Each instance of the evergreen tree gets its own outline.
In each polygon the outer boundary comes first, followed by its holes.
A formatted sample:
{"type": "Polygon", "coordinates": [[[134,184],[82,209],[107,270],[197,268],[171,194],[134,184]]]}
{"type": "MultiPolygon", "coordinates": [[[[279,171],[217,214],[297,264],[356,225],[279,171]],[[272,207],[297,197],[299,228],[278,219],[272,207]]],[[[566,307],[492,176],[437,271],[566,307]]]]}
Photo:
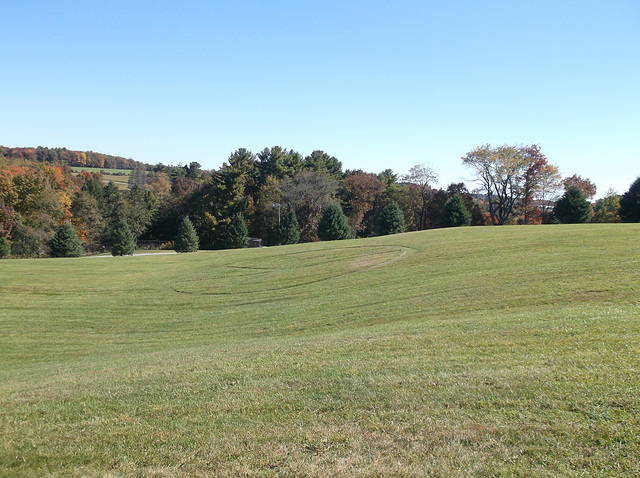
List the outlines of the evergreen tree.
{"type": "Polygon", "coordinates": [[[384,207],[381,212],[378,220],[379,222],[379,233],[382,235],[395,234],[404,232],[405,228],[404,214],[398,205],[395,201],[392,201],[384,207]]]}
{"type": "Polygon", "coordinates": [[[0,259],[5,259],[10,257],[11,253],[11,245],[7,238],[5,237],[0,237],[0,259]]]}
{"type": "Polygon", "coordinates": [[[619,215],[623,222],[640,222],[640,176],[632,184],[627,192],[623,194],[620,200],[620,204],[619,215]]]}
{"type": "Polygon", "coordinates": [[[58,227],[54,235],[51,239],[48,244],[50,248],[50,255],[53,257],[78,257],[82,254],[83,250],[82,242],[79,237],[75,229],[71,223],[66,222],[58,227]]]}
{"type": "Polygon", "coordinates": [[[133,255],[136,247],[136,239],[131,229],[126,221],[121,221],[114,229],[111,238],[111,252],[113,257],[114,256],[133,255]]]}
{"type": "Polygon", "coordinates": [[[471,224],[471,215],[466,207],[460,194],[456,194],[446,202],[440,214],[440,225],[443,227],[450,227],[467,226],[471,224]]]}
{"type": "Polygon", "coordinates": [[[295,244],[299,241],[300,237],[299,225],[294,210],[290,209],[287,214],[283,217],[280,230],[280,238],[282,244],[295,244]]]}
{"type": "Polygon", "coordinates": [[[326,207],[318,224],[318,235],[321,240],[325,241],[349,239],[351,235],[350,227],[346,218],[339,204],[333,203],[326,207]]]}
{"type": "Polygon", "coordinates": [[[244,248],[248,247],[248,230],[242,213],[234,216],[227,228],[225,239],[225,247],[229,249],[244,248]]]}
{"type": "Polygon", "coordinates": [[[193,225],[187,216],[185,216],[182,221],[174,241],[174,248],[176,252],[184,253],[185,252],[196,252],[199,247],[199,239],[193,225]]]}
{"type": "Polygon", "coordinates": [[[568,224],[573,223],[582,223],[589,222],[592,215],[592,205],[587,201],[581,188],[577,186],[570,186],[563,196],[557,201],[554,210],[554,216],[562,223],[568,224]]]}

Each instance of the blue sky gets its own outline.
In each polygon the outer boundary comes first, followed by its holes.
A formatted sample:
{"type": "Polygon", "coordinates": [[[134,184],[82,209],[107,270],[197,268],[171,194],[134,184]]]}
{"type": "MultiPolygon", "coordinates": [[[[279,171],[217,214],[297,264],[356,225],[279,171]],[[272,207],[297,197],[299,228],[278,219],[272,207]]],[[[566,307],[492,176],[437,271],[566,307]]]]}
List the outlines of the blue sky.
{"type": "Polygon", "coordinates": [[[537,144],[566,177],[576,173],[597,183],[599,197],[611,186],[622,194],[640,173],[640,4],[639,0],[577,1],[257,1],[28,1],[2,2],[0,56],[5,69],[0,77],[0,144],[7,146],[44,146],[103,152],[151,163],[177,164],[198,161],[207,169],[217,168],[239,147],[256,152],[278,144],[306,155],[318,148],[342,160],[344,168],[378,172],[389,167],[401,175],[420,162],[434,166],[440,177],[439,186],[473,179],[472,172],[462,166],[460,157],[481,144],[537,144]]]}

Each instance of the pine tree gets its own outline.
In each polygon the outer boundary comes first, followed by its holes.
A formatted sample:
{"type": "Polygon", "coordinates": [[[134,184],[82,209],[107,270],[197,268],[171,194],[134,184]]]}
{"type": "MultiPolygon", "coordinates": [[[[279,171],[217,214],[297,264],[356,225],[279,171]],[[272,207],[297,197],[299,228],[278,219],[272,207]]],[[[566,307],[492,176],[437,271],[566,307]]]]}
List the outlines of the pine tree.
{"type": "Polygon", "coordinates": [[[440,225],[444,227],[450,227],[467,226],[471,224],[471,215],[465,206],[462,197],[458,194],[456,194],[446,202],[440,214],[440,225]]]}
{"type": "Polygon", "coordinates": [[[82,254],[83,250],[82,242],[72,224],[66,221],[65,223],[59,226],[48,244],[50,248],[50,255],[53,257],[78,257],[82,254]]]}
{"type": "Polygon", "coordinates": [[[113,257],[114,256],[133,255],[136,247],[136,239],[127,222],[122,220],[114,229],[111,238],[111,252],[113,257]]]}
{"type": "Polygon", "coordinates": [[[225,239],[225,247],[229,249],[244,248],[248,247],[248,230],[242,213],[234,216],[227,228],[225,239]]]}
{"type": "Polygon", "coordinates": [[[562,223],[568,224],[573,223],[584,223],[590,221],[592,214],[592,205],[587,201],[581,188],[577,186],[570,186],[563,196],[557,201],[553,211],[556,218],[562,223]]]}
{"type": "Polygon", "coordinates": [[[349,239],[350,237],[350,228],[347,219],[342,210],[339,204],[332,203],[324,210],[318,225],[318,235],[321,240],[325,241],[349,239]]]}
{"type": "Polygon", "coordinates": [[[299,241],[300,237],[299,225],[294,210],[290,209],[287,214],[283,217],[280,230],[280,236],[282,244],[295,244],[299,241]]]}
{"type": "Polygon", "coordinates": [[[379,225],[379,233],[382,235],[395,234],[404,232],[405,228],[404,214],[396,202],[392,201],[383,208],[378,219],[379,225]]]}
{"type": "Polygon", "coordinates": [[[619,215],[623,222],[640,222],[640,177],[638,177],[632,184],[627,192],[621,196],[620,201],[619,215]]]}
{"type": "Polygon", "coordinates": [[[174,248],[176,252],[184,253],[187,252],[196,252],[199,247],[199,239],[193,225],[187,216],[185,216],[182,221],[174,241],[174,248]]]}

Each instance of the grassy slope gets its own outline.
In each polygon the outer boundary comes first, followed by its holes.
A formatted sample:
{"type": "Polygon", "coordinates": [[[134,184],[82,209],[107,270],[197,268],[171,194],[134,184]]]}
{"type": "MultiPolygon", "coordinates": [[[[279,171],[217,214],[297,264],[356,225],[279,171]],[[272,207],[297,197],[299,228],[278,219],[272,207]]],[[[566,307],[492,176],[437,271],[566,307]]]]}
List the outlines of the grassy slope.
{"type": "Polygon", "coordinates": [[[72,169],[75,174],[81,171],[99,172],[103,172],[103,180],[105,183],[112,182],[118,187],[118,189],[124,190],[128,189],[128,176],[130,176],[133,170],[121,169],[98,168],[80,167],[73,167],[72,169]]]}
{"type": "Polygon", "coordinates": [[[162,476],[403,475],[458,476],[500,474],[577,476],[581,473],[628,476],[639,473],[640,439],[640,225],[582,225],[578,226],[467,228],[432,231],[366,240],[166,256],[89,259],[12,260],[0,263],[0,476],[138,475],[162,476]]]}

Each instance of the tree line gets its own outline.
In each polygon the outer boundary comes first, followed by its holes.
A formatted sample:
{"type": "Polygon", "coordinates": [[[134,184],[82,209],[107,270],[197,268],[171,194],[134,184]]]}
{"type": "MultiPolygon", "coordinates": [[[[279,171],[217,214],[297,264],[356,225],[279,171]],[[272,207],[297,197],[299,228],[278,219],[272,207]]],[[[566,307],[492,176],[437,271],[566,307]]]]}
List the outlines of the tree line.
{"type": "Polygon", "coordinates": [[[249,237],[260,238],[264,246],[363,237],[441,227],[568,222],[603,222],[638,221],[639,180],[622,197],[612,191],[592,205],[590,201],[596,194],[595,184],[577,175],[562,178],[558,168],[547,161],[539,146],[499,146],[483,145],[467,153],[461,161],[475,172],[478,187],[471,192],[464,183],[453,183],[444,188],[434,188],[438,178],[435,169],[423,164],[413,166],[406,175],[398,175],[390,169],[377,173],[344,169],[338,159],[318,149],[306,156],[279,146],[264,149],[256,154],[244,148],[236,149],[217,170],[203,170],[198,162],[175,166],[132,162],[128,191],[120,191],[111,183],[105,183],[100,173],[84,171],[74,176],[67,159],[41,161],[5,148],[0,149],[0,249],[15,256],[66,255],[116,248],[116,253],[128,253],[139,239],[158,242],[185,251],[200,248],[214,249],[244,247],[249,237]],[[60,245],[72,242],[71,253],[60,245]],[[69,239],[74,231],[79,240],[69,239]]]}
{"type": "Polygon", "coordinates": [[[37,162],[53,164],[61,163],[73,167],[89,167],[103,169],[133,169],[140,166],[147,167],[143,163],[122,157],[88,151],[75,151],[64,148],[51,148],[39,146],[35,148],[8,148],[0,145],[0,157],[10,160],[22,160],[28,162],[37,162]]]}

